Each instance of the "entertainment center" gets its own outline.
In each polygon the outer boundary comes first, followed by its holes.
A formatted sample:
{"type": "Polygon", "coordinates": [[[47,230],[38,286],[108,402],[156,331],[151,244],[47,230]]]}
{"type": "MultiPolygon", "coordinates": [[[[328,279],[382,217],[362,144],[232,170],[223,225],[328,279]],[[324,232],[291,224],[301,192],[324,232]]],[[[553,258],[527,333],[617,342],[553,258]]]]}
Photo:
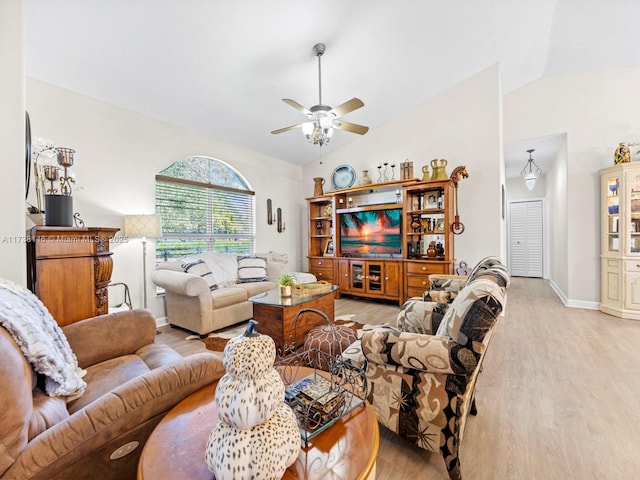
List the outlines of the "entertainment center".
{"type": "Polygon", "coordinates": [[[451,228],[454,218],[454,186],[452,180],[422,181],[412,179],[365,185],[329,192],[323,195],[307,198],[309,223],[309,240],[308,251],[309,271],[319,279],[338,285],[340,294],[394,300],[401,304],[408,298],[421,295],[429,288],[429,274],[452,274],[454,267],[454,236],[451,228]]]}

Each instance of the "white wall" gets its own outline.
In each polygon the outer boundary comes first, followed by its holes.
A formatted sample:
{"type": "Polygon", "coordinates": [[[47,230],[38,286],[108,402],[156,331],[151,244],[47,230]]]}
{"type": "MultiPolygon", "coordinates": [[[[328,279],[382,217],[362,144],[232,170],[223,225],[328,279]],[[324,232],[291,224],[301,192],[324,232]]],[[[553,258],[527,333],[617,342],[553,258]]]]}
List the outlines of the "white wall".
{"type": "Polygon", "coordinates": [[[567,261],[569,252],[568,235],[568,200],[567,177],[567,145],[566,134],[564,139],[547,175],[547,207],[549,232],[550,246],[549,254],[550,258],[550,283],[565,303],[570,303],[568,297],[568,265],[567,261]]]}
{"type": "Polygon", "coordinates": [[[3,181],[0,190],[0,204],[2,208],[0,227],[0,253],[1,277],[26,285],[25,212],[25,131],[24,76],[23,49],[23,16],[21,0],[3,0],[0,4],[0,83],[0,143],[0,154],[3,181]]]}
{"type": "MultiPolygon", "coordinates": [[[[32,79],[26,79],[26,103],[32,119],[33,135],[53,140],[57,146],[73,147],[76,151],[72,172],[76,174],[77,182],[74,188],[74,211],[79,212],[87,226],[106,226],[122,228],[123,216],[129,214],[153,213],[155,209],[155,175],[173,162],[190,155],[210,156],[225,161],[239,171],[248,181],[256,193],[257,251],[272,250],[289,254],[291,268],[297,270],[302,266],[301,237],[300,209],[305,193],[301,188],[301,168],[286,162],[251,151],[147,117],[32,79]],[[266,198],[272,198],[274,209],[281,206],[287,226],[285,233],[276,233],[276,225],[266,225],[266,198]]],[[[134,306],[142,307],[142,247],[140,241],[131,239],[128,243],[114,243],[114,268],[112,280],[125,282],[131,287],[134,306]]],[[[158,318],[165,315],[162,300],[154,298],[152,286],[149,282],[149,307],[158,318]]],[[[152,241],[148,245],[148,273],[154,268],[154,245],[152,241]]]]}
{"type": "MultiPolygon", "coordinates": [[[[447,174],[457,166],[466,165],[470,176],[459,184],[459,206],[460,220],[465,226],[464,234],[455,237],[455,257],[472,265],[488,254],[505,258],[504,241],[504,223],[501,218],[501,188],[504,173],[500,123],[501,105],[498,65],[494,65],[425,102],[419,106],[371,130],[367,134],[342,148],[304,167],[305,197],[313,194],[313,177],[322,177],[326,180],[325,191],[330,190],[330,176],[336,166],[348,164],[354,167],[358,175],[357,185],[363,170],[367,168],[375,183],[378,178],[377,164],[386,162],[398,164],[408,159],[414,162],[414,176],[422,178],[421,168],[435,158],[448,159],[447,174]]],[[[343,132],[336,132],[336,135],[350,135],[343,132]]],[[[400,179],[397,167],[395,179],[400,179]]]]}
{"type": "MultiPolygon", "coordinates": [[[[613,153],[619,142],[638,138],[640,134],[640,68],[626,69],[544,78],[506,95],[504,99],[504,139],[506,143],[526,138],[539,137],[560,132],[567,132],[566,156],[567,160],[567,228],[566,237],[567,289],[568,303],[575,306],[596,307],[600,297],[599,184],[598,171],[613,164],[613,153]]],[[[558,183],[553,186],[559,196],[564,183],[558,174],[558,183]]],[[[563,283],[562,274],[558,272],[558,284],[563,283]]]]}

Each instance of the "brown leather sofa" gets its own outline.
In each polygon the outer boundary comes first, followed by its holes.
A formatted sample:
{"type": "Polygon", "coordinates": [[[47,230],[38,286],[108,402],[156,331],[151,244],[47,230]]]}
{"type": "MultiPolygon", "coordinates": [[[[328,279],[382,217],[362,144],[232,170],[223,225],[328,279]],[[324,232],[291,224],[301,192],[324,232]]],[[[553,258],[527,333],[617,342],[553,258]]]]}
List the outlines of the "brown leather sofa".
{"type": "Polygon", "coordinates": [[[0,441],[0,478],[20,480],[33,479],[135,479],[138,459],[143,446],[150,433],[167,411],[189,394],[221,377],[224,371],[220,358],[209,352],[183,357],[168,346],[154,342],[156,324],[151,314],[143,309],[100,316],[69,325],[63,329],[80,367],[88,371],[84,379],[88,385],[83,396],[67,403],[60,397],[51,397],[45,394],[39,379],[11,335],[0,327],[0,441]]]}

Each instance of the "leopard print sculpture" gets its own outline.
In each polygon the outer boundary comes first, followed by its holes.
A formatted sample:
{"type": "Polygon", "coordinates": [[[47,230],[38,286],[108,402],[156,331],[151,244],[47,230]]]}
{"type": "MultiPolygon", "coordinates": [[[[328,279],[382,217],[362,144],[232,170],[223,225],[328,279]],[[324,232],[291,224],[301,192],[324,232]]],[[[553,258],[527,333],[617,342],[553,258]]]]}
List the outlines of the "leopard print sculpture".
{"type": "Polygon", "coordinates": [[[271,338],[256,332],[257,323],[251,320],[247,330],[243,335],[230,340],[225,347],[223,363],[227,372],[220,380],[216,389],[215,400],[218,408],[219,420],[210,435],[205,454],[205,460],[209,469],[218,480],[248,480],[253,479],[274,480],[281,479],[287,467],[295,462],[300,451],[301,439],[295,415],[289,406],[284,403],[285,388],[278,372],[273,367],[275,356],[275,344],[271,338]]]}

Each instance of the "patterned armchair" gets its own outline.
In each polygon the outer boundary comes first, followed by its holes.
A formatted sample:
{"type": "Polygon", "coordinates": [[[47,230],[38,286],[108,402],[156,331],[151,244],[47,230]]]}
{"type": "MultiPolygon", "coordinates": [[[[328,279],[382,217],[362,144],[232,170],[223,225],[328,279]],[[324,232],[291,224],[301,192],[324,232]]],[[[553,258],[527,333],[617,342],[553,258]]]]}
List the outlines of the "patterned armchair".
{"type": "Polygon", "coordinates": [[[429,276],[430,285],[428,290],[424,293],[422,298],[416,297],[408,299],[402,307],[397,320],[400,330],[428,334],[436,331],[450,303],[455,299],[461,289],[472,281],[487,275],[491,278],[495,276],[495,271],[503,271],[503,276],[508,278],[506,268],[497,257],[490,256],[484,258],[473,268],[468,276],[460,275],[454,275],[434,274],[429,276]]]}
{"type": "Polygon", "coordinates": [[[467,414],[475,414],[474,395],[475,385],[494,326],[504,307],[509,279],[502,266],[485,270],[491,272],[469,282],[459,293],[450,305],[425,302],[425,322],[421,325],[401,323],[400,329],[385,327],[365,332],[360,340],[348,348],[343,355],[355,363],[364,362],[369,391],[367,400],[373,405],[379,422],[391,430],[422,448],[442,455],[451,479],[460,480],[459,446],[463,436],[467,414]],[[437,328],[433,317],[442,318],[437,328]]]}

